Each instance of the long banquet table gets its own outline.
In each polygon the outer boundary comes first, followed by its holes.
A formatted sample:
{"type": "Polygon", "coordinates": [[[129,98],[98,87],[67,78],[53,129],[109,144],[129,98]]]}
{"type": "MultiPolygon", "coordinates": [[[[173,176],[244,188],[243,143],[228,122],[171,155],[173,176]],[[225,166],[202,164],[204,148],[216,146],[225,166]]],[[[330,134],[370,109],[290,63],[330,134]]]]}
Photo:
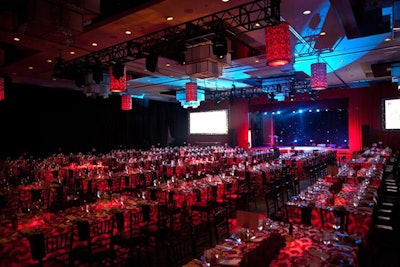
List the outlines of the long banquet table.
{"type": "MultiPolygon", "coordinates": [[[[207,249],[204,253],[211,254],[214,259],[212,266],[237,266],[235,267],[256,266],[287,267],[292,266],[337,266],[334,264],[346,264],[343,266],[358,266],[358,262],[359,246],[361,242],[361,236],[355,234],[351,235],[346,233],[334,231],[333,229],[328,230],[307,226],[294,224],[291,226],[287,223],[274,221],[264,217],[260,213],[259,220],[259,229],[251,231],[238,228],[234,234],[229,238],[218,244],[213,249],[207,249]],[[247,239],[247,242],[242,241],[247,239]],[[241,238],[240,242],[237,241],[241,238]]],[[[201,259],[194,259],[187,263],[184,267],[194,267],[207,266],[203,256],[201,259]]]]}
{"type": "Polygon", "coordinates": [[[356,185],[354,184],[343,184],[340,192],[333,197],[332,194],[329,190],[333,184],[322,179],[319,179],[315,184],[302,191],[298,196],[295,196],[286,204],[301,207],[311,207],[311,225],[315,227],[322,227],[322,223],[320,214],[320,210],[323,209],[332,210],[338,208],[343,208],[349,212],[349,218],[347,231],[352,234],[358,233],[363,237],[365,237],[370,227],[372,216],[374,198],[378,189],[376,186],[365,183],[356,185]],[[334,203],[331,203],[332,199],[334,203]]]}
{"type": "MultiPolygon", "coordinates": [[[[62,232],[72,227],[75,234],[74,244],[79,243],[78,236],[78,230],[77,223],[82,220],[93,221],[101,220],[113,216],[117,212],[123,212],[125,215],[128,211],[137,210],[141,210],[143,205],[150,205],[150,222],[156,222],[157,218],[157,202],[123,196],[119,198],[98,200],[97,202],[84,204],[80,206],[62,210],[57,213],[53,213],[45,211],[33,213],[22,214],[18,214],[17,221],[17,225],[13,226],[13,222],[9,220],[0,220],[0,266],[12,267],[29,266],[34,263],[31,258],[31,255],[28,238],[31,234],[40,233],[48,234],[62,232]]],[[[129,220],[124,221],[129,223],[129,220]]]]}

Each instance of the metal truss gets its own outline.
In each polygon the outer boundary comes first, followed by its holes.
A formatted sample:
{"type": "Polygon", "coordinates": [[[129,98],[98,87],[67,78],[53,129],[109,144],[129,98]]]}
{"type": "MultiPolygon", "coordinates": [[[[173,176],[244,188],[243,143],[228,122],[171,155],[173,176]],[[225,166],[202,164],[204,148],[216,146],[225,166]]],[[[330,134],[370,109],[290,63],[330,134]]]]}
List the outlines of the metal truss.
{"type": "Polygon", "coordinates": [[[299,93],[308,93],[313,91],[310,86],[310,80],[297,81],[295,80],[291,80],[284,84],[279,84],[280,86],[279,92],[277,85],[271,85],[260,87],[250,87],[240,88],[232,87],[232,89],[223,91],[219,90],[211,91],[206,91],[205,100],[219,100],[228,99],[230,100],[238,98],[251,98],[263,96],[267,96],[271,93],[283,93],[286,94],[290,92],[299,93]]]}
{"type": "Polygon", "coordinates": [[[116,63],[123,63],[144,57],[151,53],[162,55],[174,48],[202,43],[211,40],[212,37],[218,34],[235,36],[245,32],[256,30],[269,25],[277,25],[280,21],[280,0],[257,0],[226,10],[222,11],[196,19],[155,32],[121,43],[106,48],[69,61],[57,63],[54,71],[55,75],[66,78],[71,78],[71,74],[77,71],[84,71],[89,69],[95,65],[109,66],[116,63]]]}

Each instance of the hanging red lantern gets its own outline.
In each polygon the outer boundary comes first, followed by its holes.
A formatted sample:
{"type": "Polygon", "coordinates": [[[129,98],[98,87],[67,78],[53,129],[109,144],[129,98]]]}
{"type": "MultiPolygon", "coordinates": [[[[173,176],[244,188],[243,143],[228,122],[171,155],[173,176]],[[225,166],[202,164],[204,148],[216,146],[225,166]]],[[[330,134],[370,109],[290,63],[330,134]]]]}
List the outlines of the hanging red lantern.
{"type": "Polygon", "coordinates": [[[0,101],[5,99],[4,92],[4,78],[2,77],[0,77],[0,101]]]}
{"type": "Polygon", "coordinates": [[[328,86],[327,81],[327,76],[326,63],[315,63],[311,64],[311,88],[314,90],[323,90],[327,89],[328,86]]]}
{"type": "Polygon", "coordinates": [[[197,101],[197,84],[193,82],[189,82],[187,83],[186,84],[186,102],[192,102],[197,101]]]}
{"type": "Polygon", "coordinates": [[[287,65],[291,61],[290,40],[290,35],[289,26],[287,22],[282,22],[276,25],[265,27],[266,52],[266,59],[267,65],[272,67],[281,66],[287,65]]]}
{"type": "Polygon", "coordinates": [[[132,98],[130,94],[124,94],[123,96],[122,94],[121,101],[121,109],[127,111],[132,110],[132,98]]]}
{"type": "Polygon", "coordinates": [[[123,73],[120,74],[122,74],[120,78],[119,76],[118,79],[114,76],[113,69],[113,67],[110,67],[110,91],[115,93],[124,92],[126,91],[126,70],[124,66],[123,69],[123,73]]]}

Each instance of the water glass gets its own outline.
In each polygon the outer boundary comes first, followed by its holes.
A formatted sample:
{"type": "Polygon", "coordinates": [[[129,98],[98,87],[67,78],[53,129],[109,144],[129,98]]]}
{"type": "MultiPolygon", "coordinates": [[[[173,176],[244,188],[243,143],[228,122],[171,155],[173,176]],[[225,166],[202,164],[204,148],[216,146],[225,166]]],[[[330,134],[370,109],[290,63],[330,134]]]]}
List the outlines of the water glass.
{"type": "Polygon", "coordinates": [[[329,245],[331,242],[331,236],[329,232],[325,231],[323,233],[323,241],[324,245],[329,245]]]}
{"type": "Polygon", "coordinates": [[[341,218],[339,217],[334,217],[333,220],[332,226],[334,230],[338,231],[341,227],[341,218]]]}

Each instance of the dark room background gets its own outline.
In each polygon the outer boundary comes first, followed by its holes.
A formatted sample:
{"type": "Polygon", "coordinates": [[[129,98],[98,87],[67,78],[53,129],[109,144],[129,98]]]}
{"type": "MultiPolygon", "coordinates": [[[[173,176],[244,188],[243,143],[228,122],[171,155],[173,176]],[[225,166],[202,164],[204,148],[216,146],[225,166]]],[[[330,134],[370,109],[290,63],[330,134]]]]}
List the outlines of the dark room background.
{"type": "Polygon", "coordinates": [[[120,95],[110,95],[107,99],[86,97],[81,91],[76,91],[39,87],[28,85],[17,85],[9,83],[6,87],[4,100],[0,102],[0,157],[16,157],[24,153],[36,156],[47,156],[53,153],[61,152],[65,153],[76,152],[88,153],[95,148],[97,152],[107,152],[113,149],[124,148],[147,149],[153,146],[182,145],[187,139],[187,111],[176,103],[158,102],[146,100],[133,99],[133,107],[131,111],[123,111],[120,107],[120,95]]]}

